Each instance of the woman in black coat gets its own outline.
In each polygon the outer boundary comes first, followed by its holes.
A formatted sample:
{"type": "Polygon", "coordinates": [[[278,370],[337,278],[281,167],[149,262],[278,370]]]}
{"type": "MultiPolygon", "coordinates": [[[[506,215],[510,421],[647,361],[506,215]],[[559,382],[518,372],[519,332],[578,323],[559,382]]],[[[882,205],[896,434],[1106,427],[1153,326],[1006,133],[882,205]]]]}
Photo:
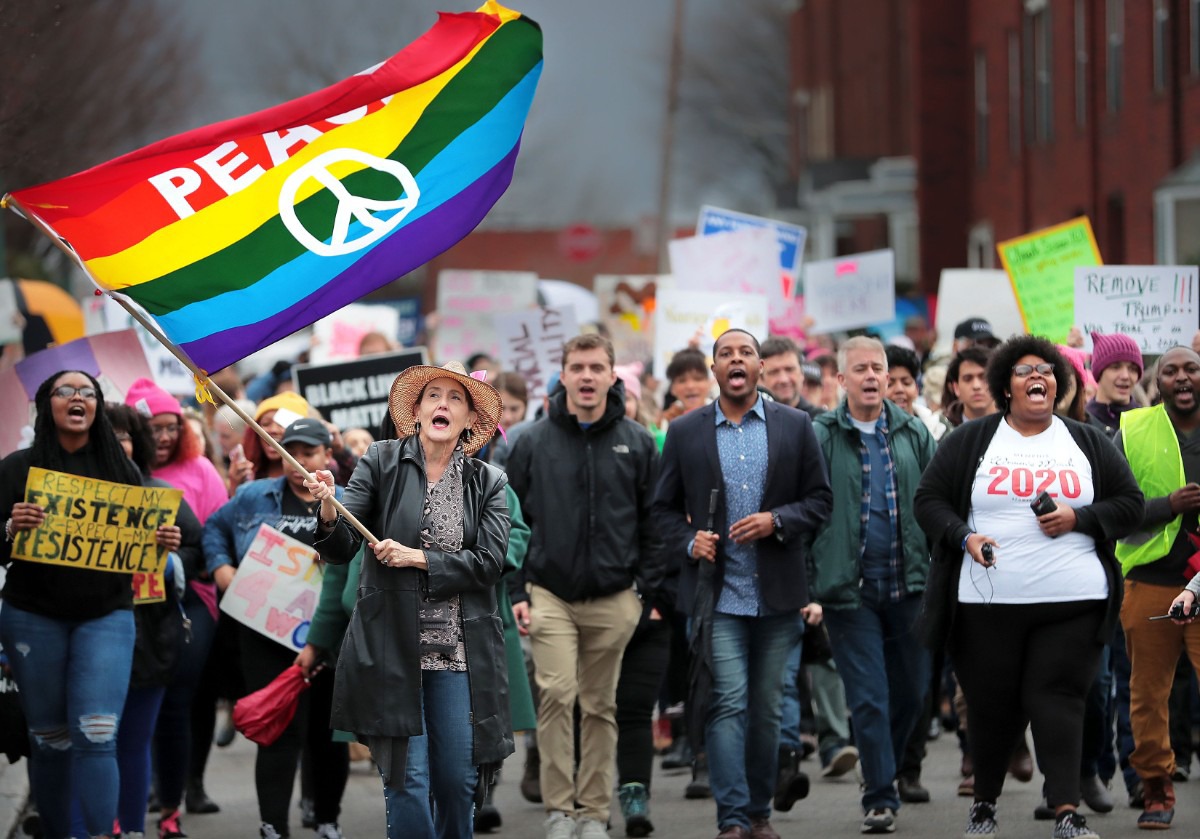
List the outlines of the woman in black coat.
{"type": "MultiPolygon", "coordinates": [[[[370,749],[384,779],[388,837],[471,838],[474,799],[481,797],[500,762],[514,750],[509,714],[502,629],[494,589],[503,572],[510,524],[503,473],[471,457],[493,436],[502,404],[496,391],[452,363],[445,368],[418,366],[404,371],[392,386],[389,409],[400,439],[373,443],[354,471],[342,499],[347,510],[378,538],[362,568],[358,602],[338,658],[332,723],[337,728],[354,732],[370,749]]],[[[349,563],[361,543],[360,535],[333,507],[333,474],[320,469],[308,485],[320,503],[317,549],[328,562],[349,563]]]]}

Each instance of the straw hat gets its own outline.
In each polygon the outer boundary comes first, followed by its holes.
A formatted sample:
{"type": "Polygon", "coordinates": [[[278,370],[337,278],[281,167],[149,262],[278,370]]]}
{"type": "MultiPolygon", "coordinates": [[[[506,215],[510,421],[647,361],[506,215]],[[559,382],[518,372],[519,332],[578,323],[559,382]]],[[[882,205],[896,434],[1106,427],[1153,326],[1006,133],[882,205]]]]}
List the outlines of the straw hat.
{"type": "Polygon", "coordinates": [[[465,369],[459,362],[451,362],[442,367],[427,365],[417,365],[407,369],[397,376],[392,386],[389,399],[389,410],[399,438],[413,435],[415,431],[414,407],[424,388],[429,382],[439,378],[450,378],[460,383],[469,395],[477,418],[464,445],[465,454],[474,455],[490,441],[496,430],[502,410],[502,399],[497,390],[483,381],[467,374],[465,369]]]}

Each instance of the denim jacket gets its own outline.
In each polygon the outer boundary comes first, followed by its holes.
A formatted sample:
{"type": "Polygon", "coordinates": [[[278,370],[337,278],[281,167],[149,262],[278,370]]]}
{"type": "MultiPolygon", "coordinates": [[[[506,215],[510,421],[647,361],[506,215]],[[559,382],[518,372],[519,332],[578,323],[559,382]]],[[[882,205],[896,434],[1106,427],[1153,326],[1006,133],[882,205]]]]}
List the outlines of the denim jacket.
{"type": "MultiPolygon", "coordinates": [[[[202,542],[206,568],[210,575],[221,565],[230,565],[236,568],[252,544],[260,526],[265,523],[274,527],[282,513],[283,493],[289,491],[286,486],[286,477],[256,480],[239,487],[234,497],[209,516],[204,526],[202,542]]],[[[335,487],[336,497],[341,499],[342,487],[335,487]]]]}

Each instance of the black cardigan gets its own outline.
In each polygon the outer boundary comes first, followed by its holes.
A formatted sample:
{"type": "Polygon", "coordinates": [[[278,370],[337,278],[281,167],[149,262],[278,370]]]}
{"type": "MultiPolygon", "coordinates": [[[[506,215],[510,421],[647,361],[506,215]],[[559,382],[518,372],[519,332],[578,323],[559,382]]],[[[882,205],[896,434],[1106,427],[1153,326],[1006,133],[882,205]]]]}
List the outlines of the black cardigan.
{"type": "MultiPolygon", "coordinates": [[[[933,559],[922,608],[921,634],[930,649],[942,648],[950,636],[957,604],[957,581],[961,565],[963,540],[971,530],[967,523],[974,475],[1004,415],[996,414],[963,424],[944,439],[922,477],[914,498],[914,513],[933,546],[933,559]]],[[[1091,505],[1076,508],[1076,531],[1093,537],[1108,580],[1109,592],[1104,619],[1100,628],[1100,640],[1106,644],[1111,638],[1119,615],[1123,586],[1120,565],[1114,553],[1114,541],[1136,530],[1142,520],[1144,497],[1125,459],[1104,433],[1088,425],[1064,418],[1070,434],[1091,464],[1095,499],[1091,505]]]]}

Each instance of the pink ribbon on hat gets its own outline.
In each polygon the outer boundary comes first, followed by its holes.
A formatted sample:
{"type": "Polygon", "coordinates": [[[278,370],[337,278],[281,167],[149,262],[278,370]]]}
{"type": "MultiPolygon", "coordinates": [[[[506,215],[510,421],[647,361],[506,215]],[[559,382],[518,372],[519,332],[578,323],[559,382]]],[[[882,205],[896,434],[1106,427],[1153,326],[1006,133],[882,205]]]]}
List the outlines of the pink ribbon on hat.
{"type": "MultiPolygon", "coordinates": [[[[485,370],[477,370],[479,371],[474,371],[468,374],[471,378],[481,382],[486,383],[487,371],[485,370]]],[[[503,428],[498,423],[497,429],[506,443],[507,443],[507,437],[503,428]]]]}

